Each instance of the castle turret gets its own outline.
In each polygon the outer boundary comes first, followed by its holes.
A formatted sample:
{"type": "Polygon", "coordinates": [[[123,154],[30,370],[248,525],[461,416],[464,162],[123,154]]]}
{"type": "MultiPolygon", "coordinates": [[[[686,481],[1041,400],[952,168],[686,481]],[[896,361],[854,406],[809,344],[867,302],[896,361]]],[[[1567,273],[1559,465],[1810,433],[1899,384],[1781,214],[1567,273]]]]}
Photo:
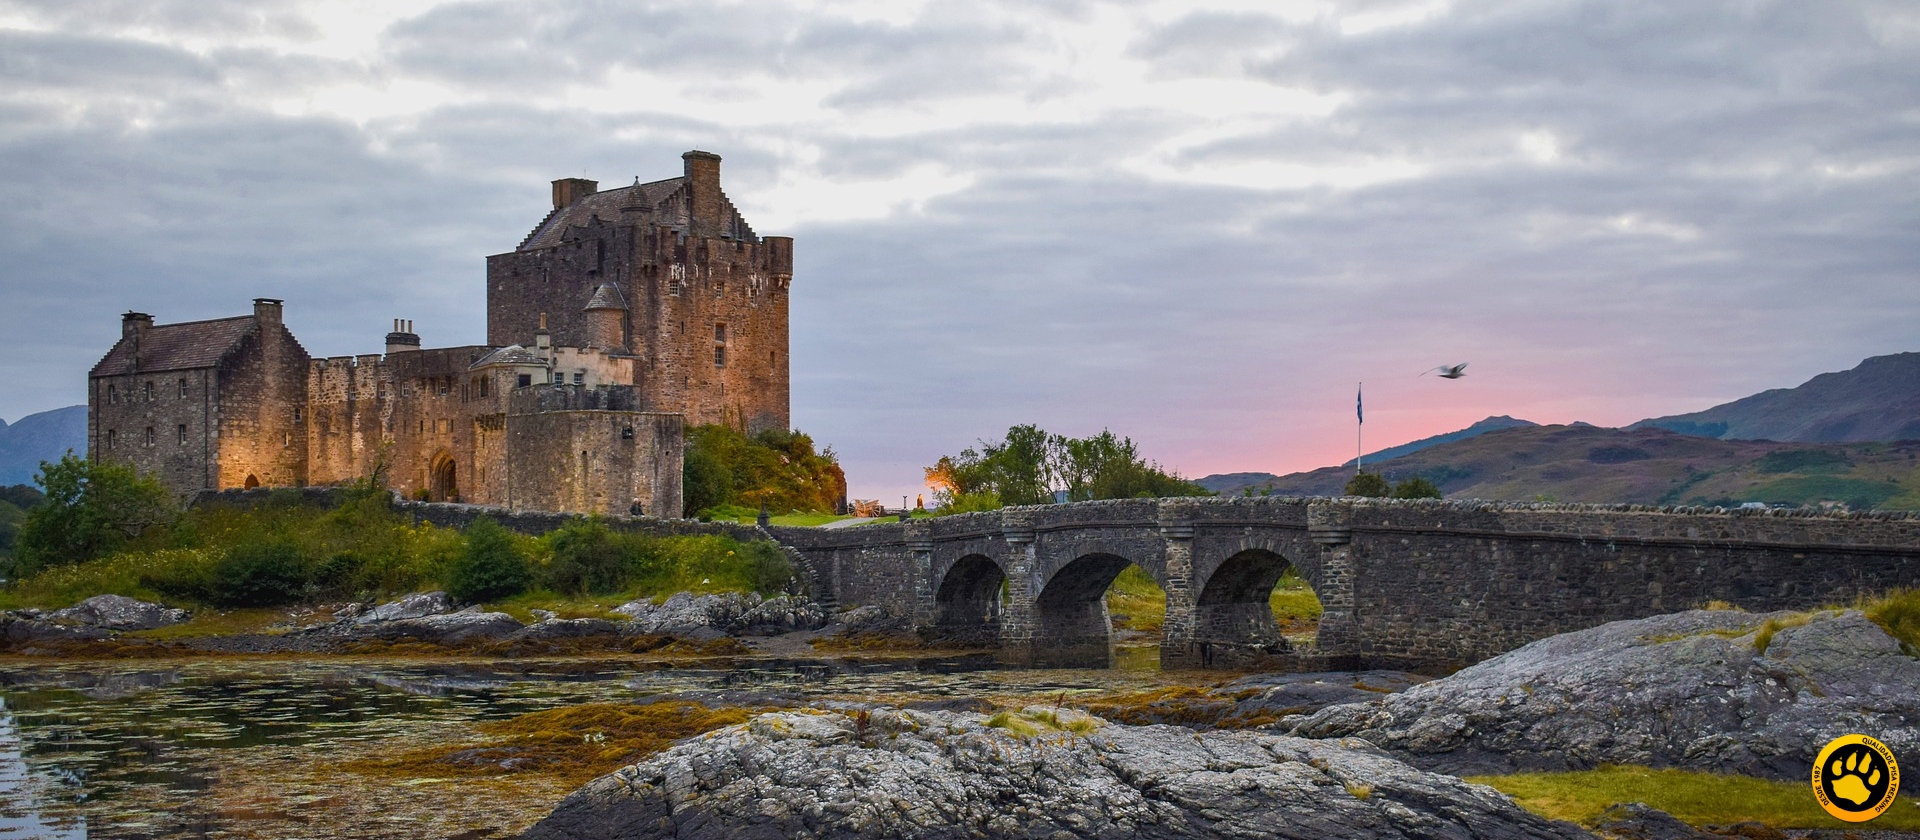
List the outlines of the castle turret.
{"type": "Polygon", "coordinates": [[[628,308],[618,286],[612,283],[606,283],[599,286],[585,308],[588,346],[606,349],[625,349],[625,324],[628,308]]]}
{"type": "Polygon", "coordinates": [[[402,352],[415,351],[419,350],[421,346],[421,341],[419,336],[413,332],[413,325],[411,320],[399,319],[393,319],[393,331],[388,334],[385,339],[385,353],[389,355],[402,352]]]}

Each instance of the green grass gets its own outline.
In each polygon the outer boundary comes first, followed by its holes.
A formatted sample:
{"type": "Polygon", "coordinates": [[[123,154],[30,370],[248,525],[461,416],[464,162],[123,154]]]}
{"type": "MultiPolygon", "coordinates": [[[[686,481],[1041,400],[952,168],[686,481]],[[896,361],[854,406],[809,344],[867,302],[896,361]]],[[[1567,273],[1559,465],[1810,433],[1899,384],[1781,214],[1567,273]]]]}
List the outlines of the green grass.
{"type": "MultiPolygon", "coordinates": [[[[832,513],[812,511],[790,511],[777,514],[770,513],[769,522],[773,525],[804,527],[813,527],[852,517],[832,513]]],[[[735,505],[722,505],[702,511],[702,515],[716,521],[729,521],[750,525],[755,524],[759,513],[758,509],[735,505]]]]}
{"type": "Polygon", "coordinates": [[[1911,798],[1901,797],[1880,817],[1867,824],[1849,824],[1825,814],[1806,782],[1779,782],[1748,777],[1679,770],[1660,770],[1630,766],[1611,766],[1588,771],[1469,777],[1468,781],[1488,785],[1507,794],[1532,813],[1592,827],[1605,809],[1618,803],[1643,802],[1696,826],[1754,821],[1776,828],[1870,829],[1908,831],[1920,831],[1920,809],[1911,798]]]}
{"type": "MultiPolygon", "coordinates": [[[[1145,572],[1136,566],[1130,565],[1116,577],[1107,594],[1109,613],[1127,617],[1116,625],[1122,629],[1151,632],[1162,629],[1166,608],[1164,590],[1145,572]]],[[[1309,585],[1290,571],[1277,584],[1269,597],[1269,605],[1275,620],[1283,632],[1298,634],[1311,631],[1321,615],[1323,607],[1309,585]]]]}
{"type": "Polygon", "coordinates": [[[1874,621],[1900,642],[1909,655],[1920,656],[1920,588],[1903,588],[1890,591],[1874,598],[1863,600],[1858,606],[1869,619],[1874,621]]]}
{"type": "Polygon", "coordinates": [[[1746,499],[1771,503],[1810,505],[1825,501],[1842,501],[1855,510],[1877,508],[1901,493],[1903,489],[1898,483],[1832,476],[1791,476],[1762,484],[1742,492],[1746,499]]]}

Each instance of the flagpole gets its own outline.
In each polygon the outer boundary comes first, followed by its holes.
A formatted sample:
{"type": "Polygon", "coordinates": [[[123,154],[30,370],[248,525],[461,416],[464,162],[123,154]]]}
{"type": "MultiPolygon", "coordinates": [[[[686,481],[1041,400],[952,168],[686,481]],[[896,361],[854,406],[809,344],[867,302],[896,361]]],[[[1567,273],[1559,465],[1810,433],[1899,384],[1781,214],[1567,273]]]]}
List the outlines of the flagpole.
{"type": "Polygon", "coordinates": [[[1363,403],[1363,382],[1357,384],[1356,399],[1356,477],[1363,469],[1362,456],[1363,450],[1362,437],[1364,424],[1363,403]]]}

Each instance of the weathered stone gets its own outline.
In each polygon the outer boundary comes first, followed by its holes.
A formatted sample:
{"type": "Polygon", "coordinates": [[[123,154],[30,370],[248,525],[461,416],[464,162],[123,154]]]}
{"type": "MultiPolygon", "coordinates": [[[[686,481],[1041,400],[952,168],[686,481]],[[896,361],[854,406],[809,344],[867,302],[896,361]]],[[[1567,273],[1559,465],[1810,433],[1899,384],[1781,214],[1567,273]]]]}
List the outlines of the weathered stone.
{"type": "Polygon", "coordinates": [[[411,594],[395,601],[383,604],[353,618],[355,624],[364,626],[381,622],[420,618],[452,612],[454,608],[451,598],[443,591],[411,594]]]}
{"type": "Polygon", "coordinates": [[[548,618],[524,628],[516,635],[516,639],[534,641],[587,638],[601,636],[618,636],[621,632],[621,626],[614,622],[602,619],[587,618],[569,619],[548,618]]]}
{"type": "Polygon", "coordinates": [[[110,636],[111,632],[103,628],[86,625],[65,625],[46,620],[18,617],[11,615],[0,615],[0,640],[7,648],[18,649],[37,643],[96,640],[110,636]]]}
{"type": "Polygon", "coordinates": [[[1709,840],[1718,836],[1700,831],[1667,813],[1638,802],[1612,805],[1601,814],[1595,825],[1597,831],[1616,840],[1709,840]]]}
{"type": "Polygon", "coordinates": [[[187,621],[192,616],[187,610],[172,608],[119,595],[106,594],[92,597],[73,606],[47,614],[46,620],[67,624],[90,626],[121,632],[154,629],[187,621]]]}
{"type": "Polygon", "coordinates": [[[818,628],[825,623],[824,609],[805,599],[785,595],[763,600],[757,593],[723,593],[699,594],[681,592],[657,605],[647,598],[632,601],[615,608],[613,612],[630,617],[630,631],[642,635],[705,636],[723,633],[738,635],[770,635],[818,628]]]}
{"type": "Polygon", "coordinates": [[[1587,838],[1586,831],[1529,814],[1492,789],[1416,769],[1379,754],[1363,741],[1323,742],[1245,732],[1196,734],[1180,727],[1104,725],[1071,712],[1031,708],[1018,719],[1041,732],[1025,736],[991,725],[983,715],[877,709],[867,713],[771,713],[684,743],[587,785],[523,835],[524,840],[627,840],[631,838],[1108,838],[1260,837],[1265,838],[1587,838]]]}
{"type": "Polygon", "coordinates": [[[1805,616],[1788,613],[1752,614],[1729,611],[1694,611],[1610,624],[1542,640],[1451,675],[1369,703],[1329,707],[1309,716],[1285,719],[1280,726],[1296,736],[1364,738],[1425,768],[1461,773],[1586,769],[1606,762],[1692,768],[1803,782],[1818,751],[1829,739],[1858,731],[1885,741],[1898,756],[1920,751],[1920,664],[1879,626],[1852,610],[1812,614],[1802,626],[1779,626],[1764,651],[1756,649],[1759,632],[1771,618],[1789,625],[1805,616]]]}
{"type": "Polygon", "coordinates": [[[475,613],[462,612],[389,621],[367,628],[374,636],[388,640],[411,639],[442,645],[454,645],[507,638],[521,631],[525,626],[507,614],[496,612],[475,613]]]}
{"type": "Polygon", "coordinates": [[[1230,697],[1253,692],[1238,701],[1233,714],[1244,717],[1260,713],[1291,714],[1309,713],[1329,706],[1363,702],[1401,691],[1426,681],[1427,677],[1400,671],[1373,670],[1360,672],[1329,672],[1255,675],[1236,680],[1214,689],[1213,693],[1230,697]]]}

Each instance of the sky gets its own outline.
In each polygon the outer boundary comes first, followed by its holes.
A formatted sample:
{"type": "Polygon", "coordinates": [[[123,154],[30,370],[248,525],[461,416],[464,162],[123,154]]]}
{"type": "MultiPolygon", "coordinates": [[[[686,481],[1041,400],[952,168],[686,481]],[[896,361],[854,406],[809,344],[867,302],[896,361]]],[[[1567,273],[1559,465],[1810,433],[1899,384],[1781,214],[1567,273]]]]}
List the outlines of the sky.
{"type": "Polygon", "coordinates": [[[151,312],[160,323],[247,314],[252,297],[284,298],[288,325],[315,356],[377,352],[393,317],[410,318],[428,347],[484,342],[484,256],[511,250],[550,208],[550,180],[585,176],[609,185],[677,176],[689,148],[723,155],[723,189],[759,233],[796,238],[792,304],[793,424],[838,453],[857,499],[923,493],[921,468],[1020,422],[1079,437],[1110,428],[1180,474],[1308,470],[1353,457],[1356,385],[1365,381],[1368,451],[1501,416],[1610,425],[1703,408],[1920,345],[1920,9],[1912,2],[1398,2],[765,2],[129,0],[0,0],[0,342],[0,418],[84,402],[85,371],[116,341],[122,311],[151,312]],[[1468,376],[1448,382],[1420,372],[1464,360],[1468,376]]]}

